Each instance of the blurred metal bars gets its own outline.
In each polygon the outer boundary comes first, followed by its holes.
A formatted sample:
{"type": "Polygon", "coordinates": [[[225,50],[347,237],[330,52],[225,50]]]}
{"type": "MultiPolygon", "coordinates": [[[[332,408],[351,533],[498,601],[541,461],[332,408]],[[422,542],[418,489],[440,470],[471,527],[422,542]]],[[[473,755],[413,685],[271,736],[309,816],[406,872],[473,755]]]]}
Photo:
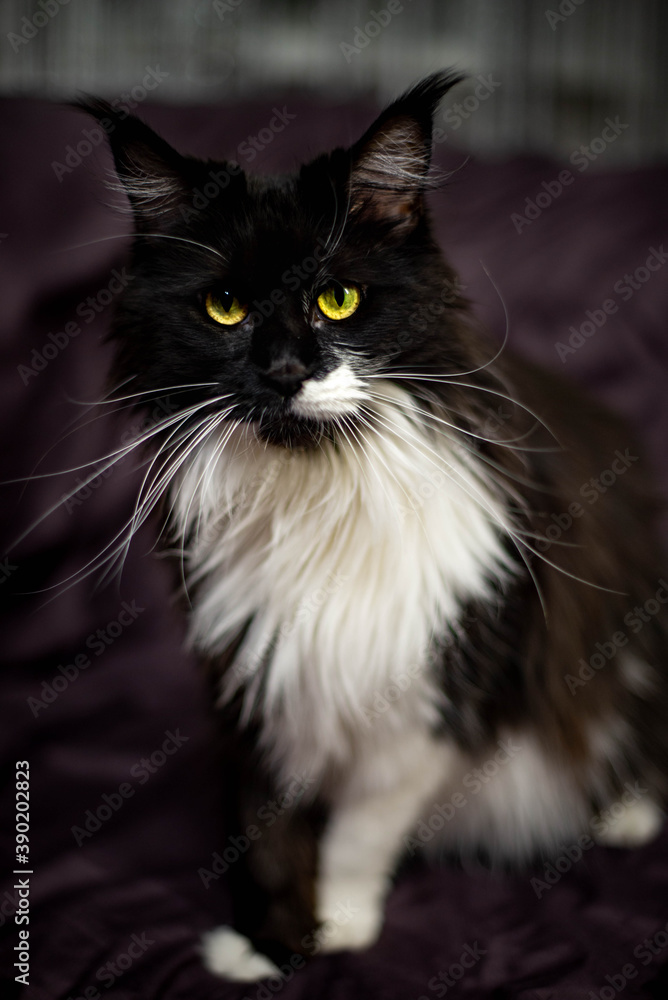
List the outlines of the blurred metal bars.
{"type": "Polygon", "coordinates": [[[600,135],[608,116],[630,125],[606,153],[605,162],[647,162],[668,155],[668,130],[665,126],[668,71],[664,53],[668,39],[668,4],[659,0],[378,0],[374,3],[292,0],[66,0],[2,0],[0,7],[0,93],[65,98],[79,90],[115,97],[139,85],[149,66],[170,74],[150,96],[157,101],[211,103],[296,90],[342,99],[369,96],[385,101],[424,73],[455,63],[473,77],[456,95],[469,112],[455,128],[452,117],[444,124],[453,138],[475,150],[503,155],[519,150],[566,155],[600,135]],[[476,75],[490,76],[500,84],[475,105],[476,75]]]}

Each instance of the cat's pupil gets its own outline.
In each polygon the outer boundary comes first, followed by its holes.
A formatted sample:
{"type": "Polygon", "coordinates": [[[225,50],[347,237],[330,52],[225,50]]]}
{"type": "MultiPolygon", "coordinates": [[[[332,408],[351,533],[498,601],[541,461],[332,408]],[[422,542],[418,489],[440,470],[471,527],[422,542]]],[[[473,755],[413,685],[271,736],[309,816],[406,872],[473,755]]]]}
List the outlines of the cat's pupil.
{"type": "Polygon", "coordinates": [[[226,291],[221,294],[220,300],[223,308],[226,312],[230,311],[234,302],[234,295],[230,292],[226,291]]]}
{"type": "Polygon", "coordinates": [[[339,307],[343,306],[345,298],[345,289],[338,283],[334,285],[333,290],[334,297],[336,302],[339,307]]]}

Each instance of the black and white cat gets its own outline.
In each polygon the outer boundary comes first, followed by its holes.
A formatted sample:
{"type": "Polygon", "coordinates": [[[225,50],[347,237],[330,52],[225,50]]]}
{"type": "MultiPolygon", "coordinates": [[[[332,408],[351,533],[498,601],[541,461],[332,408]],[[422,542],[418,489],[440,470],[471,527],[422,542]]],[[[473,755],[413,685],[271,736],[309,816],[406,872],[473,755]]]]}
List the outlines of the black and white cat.
{"type": "MultiPolygon", "coordinates": [[[[238,829],[269,799],[298,784],[303,794],[252,846],[245,865],[259,887],[238,923],[260,947],[275,939],[300,952],[317,922],[329,922],[323,949],[365,948],[381,933],[385,895],[408,838],[456,793],[472,770],[494,764],[494,777],[446,814],[431,849],[518,863],[572,841],[634,781],[646,789],[609,831],[608,840],[633,846],[658,831],[667,789],[666,629],[660,615],[652,617],[594,679],[573,692],[566,678],[622,628],[625,613],[653,597],[662,580],[649,490],[638,462],[556,542],[547,531],[606,457],[622,463],[634,446],[625,427],[580,394],[487,342],[470,317],[456,278],[433,239],[427,213],[433,113],[458,76],[440,72],[419,83],[386,109],[354,146],[321,156],[286,178],[249,177],[233,163],[205,162],[181,156],[144,124],[94,100],[84,107],[108,121],[116,168],[135,215],[134,274],[115,319],[117,393],[148,407],[168,396],[173,413],[147,436],[156,446],[139,509],[141,517],[163,496],[186,562],[193,643],[213,669],[221,715],[238,765],[238,829]],[[503,402],[508,414],[502,425],[489,418],[503,402]]],[[[223,928],[206,941],[207,961],[213,970],[240,979],[269,974],[275,967],[236,932],[223,928]]]]}

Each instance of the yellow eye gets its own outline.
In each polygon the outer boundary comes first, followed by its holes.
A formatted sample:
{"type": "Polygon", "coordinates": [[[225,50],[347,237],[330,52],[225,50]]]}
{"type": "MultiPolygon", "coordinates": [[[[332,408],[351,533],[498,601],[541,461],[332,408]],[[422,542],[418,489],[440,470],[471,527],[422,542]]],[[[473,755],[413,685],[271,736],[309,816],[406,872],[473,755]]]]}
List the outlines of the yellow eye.
{"type": "Polygon", "coordinates": [[[354,285],[345,286],[335,281],[318,296],[317,303],[321,311],[330,320],[343,320],[352,315],[357,309],[361,300],[361,293],[358,287],[354,285]]]}
{"type": "Polygon", "coordinates": [[[233,325],[242,321],[248,314],[248,306],[242,304],[236,296],[229,292],[224,292],[219,295],[210,292],[206,294],[205,306],[207,313],[215,322],[225,325],[233,325]]]}

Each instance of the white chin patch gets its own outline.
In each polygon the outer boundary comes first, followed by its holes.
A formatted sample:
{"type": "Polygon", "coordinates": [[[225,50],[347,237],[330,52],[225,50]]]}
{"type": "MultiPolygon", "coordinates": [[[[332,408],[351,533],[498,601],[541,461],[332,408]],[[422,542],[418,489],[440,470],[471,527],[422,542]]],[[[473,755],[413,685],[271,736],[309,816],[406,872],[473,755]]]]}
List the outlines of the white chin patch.
{"type": "Polygon", "coordinates": [[[362,380],[356,375],[347,363],[343,362],[334,370],[321,379],[308,379],[291,401],[291,411],[297,415],[321,420],[341,416],[349,415],[356,412],[359,404],[367,399],[362,380]]]}

